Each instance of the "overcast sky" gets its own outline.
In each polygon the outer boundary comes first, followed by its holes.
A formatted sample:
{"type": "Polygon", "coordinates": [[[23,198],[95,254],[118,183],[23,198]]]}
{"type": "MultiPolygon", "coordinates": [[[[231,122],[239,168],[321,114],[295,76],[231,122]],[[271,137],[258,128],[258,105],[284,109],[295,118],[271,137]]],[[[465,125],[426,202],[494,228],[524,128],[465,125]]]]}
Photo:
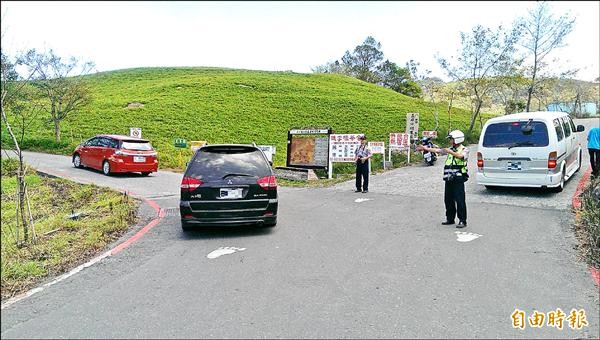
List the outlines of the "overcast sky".
{"type": "MultiPolygon", "coordinates": [[[[460,45],[460,32],[469,32],[477,23],[493,29],[501,24],[508,26],[519,16],[527,16],[527,10],[535,7],[536,1],[508,1],[378,2],[349,1],[315,2],[278,1],[256,2],[203,1],[195,2],[64,2],[6,1],[1,2],[2,16],[2,49],[9,54],[32,48],[43,50],[52,48],[57,55],[64,57],[74,56],[95,63],[98,71],[103,71],[139,67],[184,66],[203,66],[310,73],[312,68],[341,58],[346,50],[352,50],[371,35],[381,44],[384,57],[401,66],[411,59],[420,63],[422,68],[432,70],[432,75],[447,79],[436,60],[436,53],[444,57],[456,56],[460,45]]],[[[557,72],[573,66],[581,69],[577,78],[591,82],[600,76],[600,1],[551,1],[550,5],[556,17],[567,13],[576,18],[575,28],[566,40],[567,46],[553,52],[548,58],[559,58],[560,62],[551,63],[557,72]]]]}

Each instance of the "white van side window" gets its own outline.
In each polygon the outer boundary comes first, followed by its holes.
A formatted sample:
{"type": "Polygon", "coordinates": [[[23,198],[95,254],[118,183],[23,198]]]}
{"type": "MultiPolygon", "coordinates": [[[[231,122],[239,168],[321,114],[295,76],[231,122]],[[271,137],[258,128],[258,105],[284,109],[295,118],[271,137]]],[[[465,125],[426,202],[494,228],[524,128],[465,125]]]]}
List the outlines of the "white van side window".
{"type": "Polygon", "coordinates": [[[577,132],[575,125],[572,119],[570,118],[572,117],[568,117],[568,120],[571,127],[572,132],[577,132]]]}
{"type": "Polygon", "coordinates": [[[559,142],[560,141],[564,138],[562,127],[558,119],[554,119],[553,122],[557,136],[559,142]]]}
{"type": "Polygon", "coordinates": [[[569,137],[571,134],[571,129],[568,123],[567,118],[568,117],[561,117],[562,122],[564,130],[565,136],[565,137],[569,137]]]}

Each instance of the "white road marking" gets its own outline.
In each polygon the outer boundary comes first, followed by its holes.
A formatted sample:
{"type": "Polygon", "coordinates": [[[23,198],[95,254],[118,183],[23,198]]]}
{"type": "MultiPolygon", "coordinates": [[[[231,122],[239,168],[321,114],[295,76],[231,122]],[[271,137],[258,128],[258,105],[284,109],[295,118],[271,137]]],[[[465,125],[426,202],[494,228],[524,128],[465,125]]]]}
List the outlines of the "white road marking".
{"type": "Polygon", "coordinates": [[[482,236],[482,235],[474,233],[466,232],[456,231],[457,239],[458,242],[469,242],[482,236]]]}
{"type": "Polygon", "coordinates": [[[353,202],[357,203],[366,202],[364,201],[368,201],[371,199],[365,198],[358,198],[353,202]]]}
{"type": "Polygon", "coordinates": [[[207,258],[212,259],[219,257],[223,255],[232,254],[238,251],[242,251],[246,250],[246,248],[226,247],[219,247],[219,248],[213,251],[207,255],[207,258]]]}

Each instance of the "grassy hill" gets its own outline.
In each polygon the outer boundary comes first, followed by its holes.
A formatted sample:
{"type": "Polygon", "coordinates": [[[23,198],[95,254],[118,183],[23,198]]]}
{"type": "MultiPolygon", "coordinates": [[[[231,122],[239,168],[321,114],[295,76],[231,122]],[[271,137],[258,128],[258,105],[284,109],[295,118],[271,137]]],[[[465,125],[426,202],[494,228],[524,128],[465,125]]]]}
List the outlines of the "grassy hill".
{"type": "MultiPolygon", "coordinates": [[[[448,130],[447,104],[443,103],[436,107],[431,103],[405,96],[388,89],[352,78],[333,74],[301,74],[289,72],[274,72],[211,68],[139,68],[100,73],[87,76],[92,93],[93,100],[91,104],[62,123],[62,143],[53,143],[53,130],[46,117],[39,117],[30,124],[23,147],[28,149],[69,155],[77,144],[98,133],[129,134],[129,127],[140,127],[144,138],[149,139],[159,152],[161,168],[182,168],[191,154],[189,149],[174,148],[174,139],[205,140],[211,143],[255,143],[277,146],[274,166],[285,166],[288,128],[330,127],[337,133],[366,133],[371,141],[385,141],[387,146],[389,132],[405,132],[406,112],[420,112],[420,130],[431,130],[435,127],[434,112],[438,111],[440,115],[439,135],[445,135],[448,130]]],[[[450,120],[451,127],[466,130],[468,126],[469,112],[454,108],[450,120]]],[[[11,145],[4,127],[2,133],[2,147],[11,145]]]]}

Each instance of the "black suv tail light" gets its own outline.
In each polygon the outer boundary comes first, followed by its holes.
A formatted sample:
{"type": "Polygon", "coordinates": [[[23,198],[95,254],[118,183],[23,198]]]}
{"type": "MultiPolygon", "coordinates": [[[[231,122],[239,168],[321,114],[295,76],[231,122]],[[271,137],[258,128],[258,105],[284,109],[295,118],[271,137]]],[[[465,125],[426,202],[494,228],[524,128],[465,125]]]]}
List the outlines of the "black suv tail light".
{"type": "Polygon", "coordinates": [[[267,176],[258,179],[257,182],[262,188],[266,190],[270,190],[277,189],[277,184],[276,177],[274,176],[267,176]]]}
{"type": "Polygon", "coordinates": [[[195,178],[189,177],[185,177],[182,179],[181,186],[181,190],[186,191],[192,191],[194,190],[203,184],[203,181],[195,178]]]}

